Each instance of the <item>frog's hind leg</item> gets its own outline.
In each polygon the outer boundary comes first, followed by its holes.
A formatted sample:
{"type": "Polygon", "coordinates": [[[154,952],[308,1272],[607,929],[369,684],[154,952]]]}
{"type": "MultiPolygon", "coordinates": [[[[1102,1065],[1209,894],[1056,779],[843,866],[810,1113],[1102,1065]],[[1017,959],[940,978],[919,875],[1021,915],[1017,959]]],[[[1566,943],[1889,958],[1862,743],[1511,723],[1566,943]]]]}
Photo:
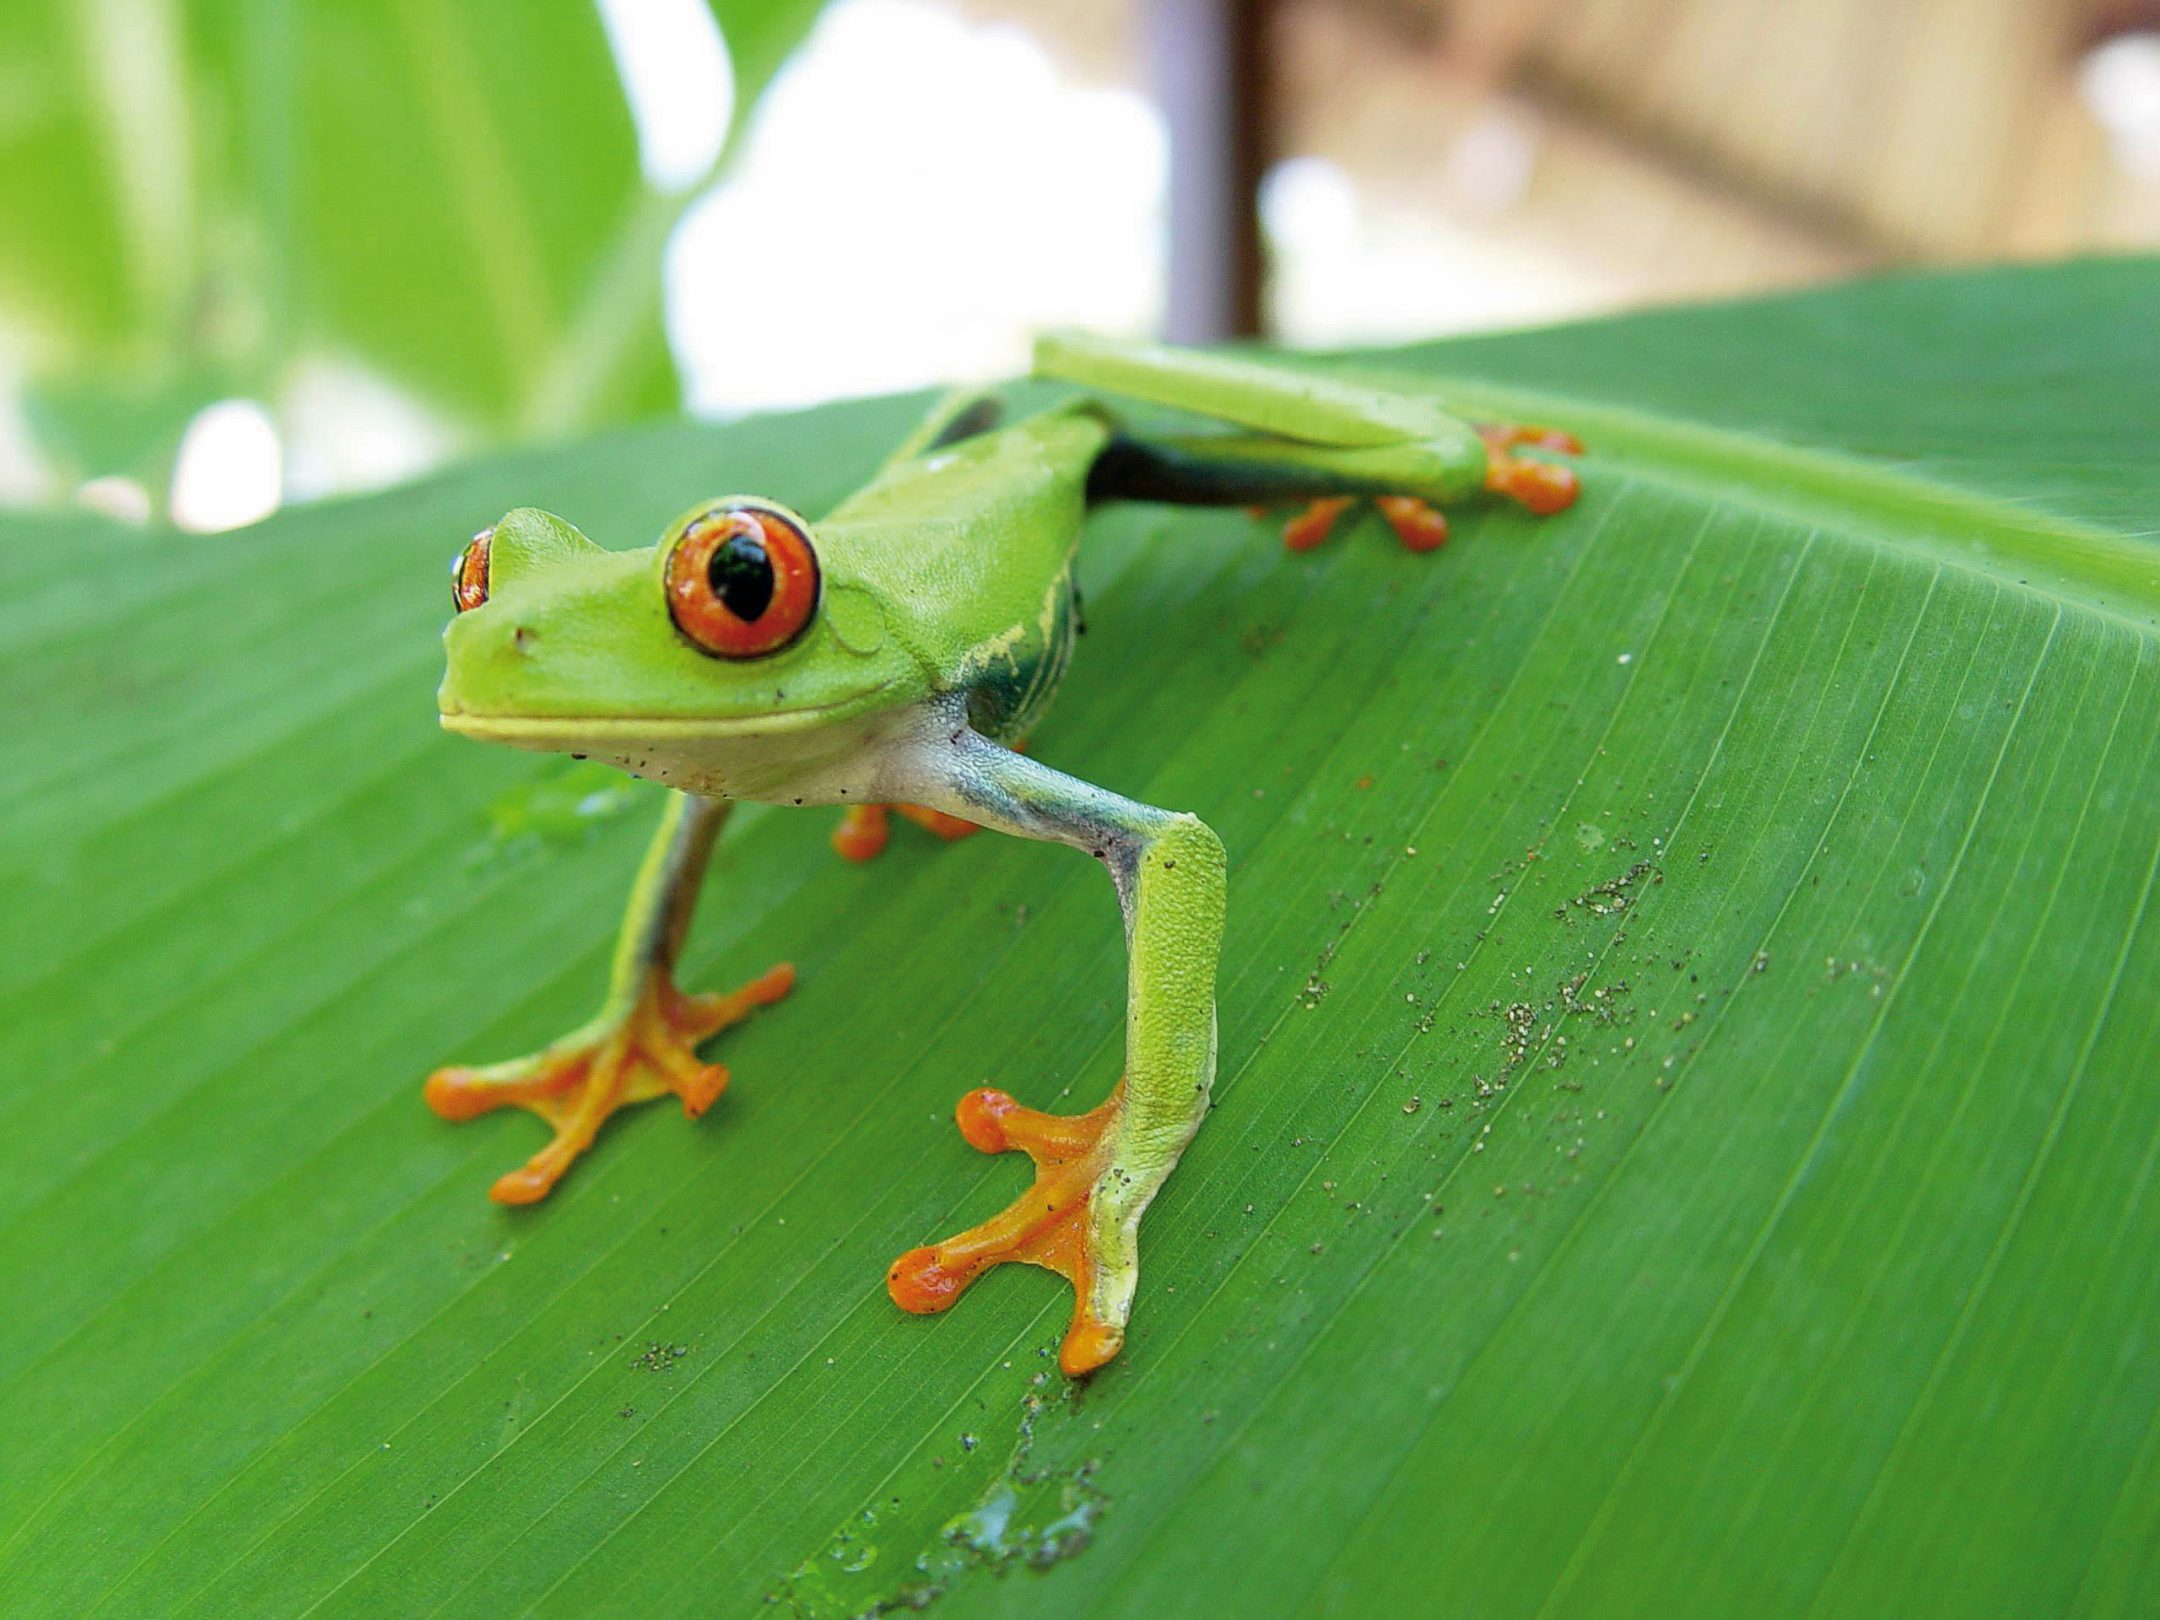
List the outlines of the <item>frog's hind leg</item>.
{"type": "MultiPolygon", "coordinates": [[[[1584,452],[1579,439],[1565,431],[1535,425],[1480,422],[1472,426],[1487,448],[1483,489],[1515,501],[1536,516],[1551,515],[1570,507],[1579,495],[1579,479],[1572,468],[1544,460],[1514,456],[1510,452],[1519,444],[1576,456],[1584,452]]],[[[1438,549],[1450,536],[1446,515],[1437,504],[1415,495],[1374,495],[1373,505],[1407,550],[1420,552],[1438,549]]],[[[1287,550],[1313,550],[1325,541],[1346,512],[1356,504],[1355,496],[1331,495],[1313,498],[1285,522],[1282,536],[1287,550]]]]}
{"type": "MultiPolygon", "coordinates": [[[[1416,552],[1438,549],[1450,537],[1446,514],[1434,504],[1413,496],[1381,495],[1373,498],[1374,504],[1406,549],[1416,552]]],[[[1311,500],[1283,523],[1282,537],[1286,549],[1299,552],[1315,549],[1326,540],[1347,511],[1357,503],[1354,496],[1325,496],[1311,500]]],[[[1257,505],[1251,509],[1254,516],[1265,517],[1269,508],[1257,505]]]]}
{"type": "Polygon", "coordinates": [[[1571,456],[1581,456],[1585,449],[1574,433],[1541,425],[1502,423],[1479,423],[1474,426],[1488,449],[1484,488],[1515,501],[1536,516],[1552,515],[1571,506],[1579,495],[1579,480],[1573,469],[1559,463],[1513,456],[1513,449],[1524,445],[1571,456]]]}
{"type": "Polygon", "coordinates": [[[980,830],[976,824],[924,806],[902,803],[878,803],[851,805],[832,834],[834,851],[850,861],[868,861],[885,851],[889,837],[889,814],[896,814],[949,842],[980,830]]]}
{"type": "Polygon", "coordinates": [[[723,803],[675,794],[634,888],[616,954],[609,995],[598,1016],[530,1057],[485,1066],[441,1068],[428,1077],[423,1096],[442,1118],[461,1121],[504,1106],[526,1107],[552,1126],[553,1139],[521,1167],[498,1178],[490,1192],[497,1202],[522,1205],[546,1197],[616,1109],[671,1094],[680,1098],[686,1117],[697,1118],[718,1098],[730,1078],[725,1066],[705,1063],[695,1053],[699,1042],[785,996],[793,983],[793,969],[784,963],[730,993],[696,994],[680,991],[672,977],[709,853],[729,807],[723,803]]]}
{"type": "Polygon", "coordinates": [[[1075,334],[1043,338],[1036,348],[1036,371],[1224,421],[1244,431],[1224,433],[1120,433],[1105,450],[1088,482],[1090,500],[1138,499],[1180,504],[1298,505],[1284,532],[1286,546],[1302,551],[1319,545],[1357,500],[1370,497],[1407,548],[1427,552],[1445,543],[1448,532],[1442,506],[1484,491],[1509,497],[1539,516],[1565,509],[1579,492],[1573,468],[1511,454],[1519,446],[1579,455],[1580,442],[1559,430],[1468,422],[1429,398],[1363,386],[1299,369],[1075,334]]]}

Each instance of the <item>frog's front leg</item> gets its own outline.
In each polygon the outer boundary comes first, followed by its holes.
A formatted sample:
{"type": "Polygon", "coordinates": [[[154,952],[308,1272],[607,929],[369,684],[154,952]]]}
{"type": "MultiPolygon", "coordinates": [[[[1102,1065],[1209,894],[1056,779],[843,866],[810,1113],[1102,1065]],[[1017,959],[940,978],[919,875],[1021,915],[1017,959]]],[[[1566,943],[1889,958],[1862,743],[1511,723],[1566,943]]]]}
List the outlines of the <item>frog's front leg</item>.
{"type": "Polygon", "coordinates": [[[1104,863],[1115,884],[1125,921],[1129,960],[1125,1074],[1106,1101],[1085,1115],[1058,1116],[1023,1107],[1001,1091],[976,1091],[960,1100],[957,1122],[969,1143],[989,1153],[1018,1148],[1035,1160],[1035,1184],[1003,1213],[965,1232],[899,1257],[887,1284],[895,1303],[915,1313],[943,1311],[990,1266],[1015,1260],[1053,1269],[1075,1287],[1075,1309],[1059,1355],[1063,1371],[1075,1377],[1108,1363],[1122,1344],[1138,1278],[1138,1230],[1142,1216],[1204,1118],[1215,1064],[1214,981],[1223,923],[1225,864],[1221,842],[1201,821],[1115,796],[992,744],[956,720],[922,748],[922,779],[908,797],[1012,834],[1070,844],[1104,863]]]}
{"type": "Polygon", "coordinates": [[[436,1114],[457,1122],[512,1103],[530,1109],[552,1125],[555,1137],[523,1166],[500,1177],[490,1191],[496,1202],[524,1205],[544,1197],[594,1139],[602,1123],[618,1108],[673,1093],[693,1120],[709,1107],[728,1083],[726,1067],[704,1063],[695,1052],[699,1042],[787,994],[794,974],[786,963],[727,994],[690,994],[676,987],[673,974],[713,843],[731,807],[727,803],[679,793],[674,794],[636,881],[616,950],[607,999],[594,1019],[532,1056],[499,1064],[438,1069],[426,1082],[424,1097],[436,1114]]]}

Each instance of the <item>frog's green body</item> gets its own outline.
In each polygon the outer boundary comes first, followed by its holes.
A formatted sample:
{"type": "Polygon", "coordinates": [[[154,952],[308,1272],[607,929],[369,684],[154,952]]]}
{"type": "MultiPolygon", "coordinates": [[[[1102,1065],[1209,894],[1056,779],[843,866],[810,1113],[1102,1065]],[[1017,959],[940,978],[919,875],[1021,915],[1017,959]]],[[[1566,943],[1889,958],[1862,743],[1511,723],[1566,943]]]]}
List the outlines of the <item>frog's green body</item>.
{"type": "Polygon", "coordinates": [[[966,823],[1073,844],[1106,862],[1125,910],[1132,962],[1125,1078],[1102,1108],[1073,1120],[1033,1112],[994,1092],[963,1099],[961,1127],[980,1148],[1023,1147],[1038,1163],[1036,1187],[994,1222],[897,1262],[889,1286],[908,1309],[940,1310],[988,1264],[1020,1258],[1061,1271],[1078,1297],[1062,1363],[1077,1374],[1117,1353],[1137,1278],[1138,1220],[1203,1116],[1214,1060],[1213,982],[1223,903],[1223,852],[1204,824],[1094,789],[1011,751],[1041,717],[1070,659],[1077,618],[1071,571],[1088,507],[1107,498],[1229,502],[1383,493],[1404,538],[1444,531],[1424,500],[1498,487],[1543,510],[1572,497],[1572,474],[1497,452],[1529,435],[1483,436],[1430,403],[1240,362],[1075,337],[1044,341],[1037,370],[1230,421],[1247,432],[1133,437],[1107,404],[1079,399],[1000,429],[967,400],[945,406],[862,488],[813,526],[771,502],[743,496],[700,504],[647,551],[605,552],[558,518],[525,508],[508,515],[467,554],[440,701],[445,726],[482,739],[600,757],[680,790],[633,895],[608,1005],[591,1023],[531,1060],[432,1076],[429,1101],[452,1118],[514,1101],[553,1122],[557,1139],[495,1189],[506,1202],[542,1197],[616,1106],[672,1092],[694,1116],[717,1096],[726,1072],[694,1058],[695,1041],[787,991],[784,968],[728,997],[685,997],[670,976],[707,855],[732,799],[847,805],[859,855],[882,842],[882,806],[902,800],[948,832],[966,823]]]}
{"type": "Polygon", "coordinates": [[[850,797],[847,779],[869,745],[854,723],[877,724],[940,692],[963,691],[994,741],[1016,740],[1047,706],[1069,656],[1073,624],[1071,569],[1084,515],[1086,477],[1109,432],[1094,412],[1067,408],[893,464],[814,527],[824,595],[816,622],[784,652],[742,664],[719,663],[673,631],[657,578],[667,549],[607,553],[544,513],[514,512],[494,528],[491,600],[518,600],[522,614],[465,615],[452,624],[442,711],[452,728],[522,746],[576,747],[688,791],[710,796],[832,802],[850,797]],[[829,749],[831,770],[812,769],[829,749]]]}

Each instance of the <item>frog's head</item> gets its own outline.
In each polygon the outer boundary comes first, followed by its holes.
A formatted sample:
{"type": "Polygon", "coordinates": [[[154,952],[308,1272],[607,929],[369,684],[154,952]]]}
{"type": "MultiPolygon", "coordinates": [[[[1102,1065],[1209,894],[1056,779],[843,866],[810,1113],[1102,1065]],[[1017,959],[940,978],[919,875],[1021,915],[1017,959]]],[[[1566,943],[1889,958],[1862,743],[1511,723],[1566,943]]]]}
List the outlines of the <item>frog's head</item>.
{"type": "Polygon", "coordinates": [[[444,726],[459,733],[529,748],[594,755],[683,788],[726,792],[736,773],[779,758],[812,759],[864,719],[922,695],[920,670],[887,629],[877,595],[852,581],[848,557],[821,557],[808,524],[774,501],[736,495],[701,504],[671,524],[655,547],[623,552],[604,551],[564,520],[531,508],[517,509],[475,538],[456,562],[453,593],[458,612],[445,632],[447,670],[437,698],[444,726]]]}

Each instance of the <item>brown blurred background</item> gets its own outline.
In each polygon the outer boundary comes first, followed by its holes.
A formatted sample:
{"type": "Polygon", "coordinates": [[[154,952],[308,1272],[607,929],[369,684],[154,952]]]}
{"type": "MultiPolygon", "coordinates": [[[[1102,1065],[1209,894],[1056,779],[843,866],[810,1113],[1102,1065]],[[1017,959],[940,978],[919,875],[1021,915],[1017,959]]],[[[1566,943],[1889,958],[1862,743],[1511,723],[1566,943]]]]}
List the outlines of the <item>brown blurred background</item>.
{"type": "Polygon", "coordinates": [[[1360,304],[1357,273],[1326,264],[1326,243],[1276,233],[1273,273],[1228,300],[1237,322],[1318,337],[1474,323],[1736,293],[1891,267],[2149,246],[2160,239],[2160,6],[2098,0],[1491,0],[965,0],[969,14],[1034,28],[1081,72],[1192,91],[1190,20],[1204,16],[1251,53],[1236,91],[1254,105],[1221,125],[1256,146],[1252,170],[1264,196],[1269,166],[1298,158],[1329,165],[1355,197],[1355,226],[1370,251],[1428,258],[1432,281],[1445,285],[1449,249],[1499,265],[1519,259],[1526,284],[1519,299],[1494,286],[1473,310],[1360,304]]]}

